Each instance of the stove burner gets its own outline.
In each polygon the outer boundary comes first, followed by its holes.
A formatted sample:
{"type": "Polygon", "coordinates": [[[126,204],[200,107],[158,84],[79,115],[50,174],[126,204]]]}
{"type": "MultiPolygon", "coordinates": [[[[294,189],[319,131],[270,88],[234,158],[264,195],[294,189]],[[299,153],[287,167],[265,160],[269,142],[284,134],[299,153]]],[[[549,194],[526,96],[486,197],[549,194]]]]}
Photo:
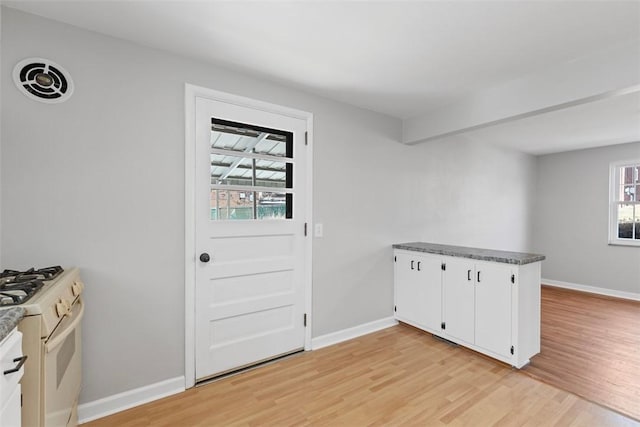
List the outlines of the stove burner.
{"type": "Polygon", "coordinates": [[[30,268],[30,269],[24,271],[10,270],[5,270],[0,273],[0,279],[6,278],[10,278],[10,282],[14,282],[27,281],[36,278],[42,280],[50,280],[56,277],[64,271],[60,266],[52,266],[39,269],[30,268]]]}
{"type": "Polygon", "coordinates": [[[53,266],[36,270],[32,268],[24,271],[6,270],[0,273],[0,306],[7,306],[18,305],[26,302],[43,286],[45,281],[54,279],[64,271],[60,266],[53,266]]]}
{"type": "Polygon", "coordinates": [[[44,284],[42,280],[34,279],[34,280],[17,283],[5,283],[0,286],[0,306],[8,306],[21,304],[27,302],[44,284]]]}

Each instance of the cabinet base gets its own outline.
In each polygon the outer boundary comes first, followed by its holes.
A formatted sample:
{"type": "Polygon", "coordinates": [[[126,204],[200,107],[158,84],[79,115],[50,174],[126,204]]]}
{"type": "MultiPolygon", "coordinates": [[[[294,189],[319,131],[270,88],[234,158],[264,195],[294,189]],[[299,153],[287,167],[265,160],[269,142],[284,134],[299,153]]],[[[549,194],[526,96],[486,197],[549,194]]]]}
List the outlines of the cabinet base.
{"type": "Polygon", "coordinates": [[[458,347],[459,345],[459,344],[453,341],[447,339],[435,334],[431,334],[433,338],[434,338],[439,341],[443,342],[452,346],[458,347]]]}
{"type": "Polygon", "coordinates": [[[490,351],[478,346],[459,340],[452,336],[436,330],[413,324],[403,319],[398,319],[396,316],[396,320],[402,324],[418,329],[431,335],[438,340],[453,346],[457,346],[466,348],[482,356],[485,356],[501,362],[518,369],[522,368],[530,363],[530,358],[539,353],[539,351],[528,355],[528,358],[518,363],[518,354],[510,355],[501,355],[490,351]]]}

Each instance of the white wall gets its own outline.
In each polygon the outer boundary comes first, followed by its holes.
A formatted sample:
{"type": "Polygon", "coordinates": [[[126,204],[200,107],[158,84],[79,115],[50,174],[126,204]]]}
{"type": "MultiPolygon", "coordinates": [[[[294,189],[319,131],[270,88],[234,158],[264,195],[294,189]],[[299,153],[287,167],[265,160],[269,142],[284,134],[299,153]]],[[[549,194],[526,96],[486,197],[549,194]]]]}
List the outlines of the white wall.
{"type": "Polygon", "coordinates": [[[47,264],[79,265],[86,283],[87,316],[84,325],[84,381],[81,402],[85,402],[184,374],[184,82],[191,83],[308,111],[315,114],[315,215],[324,223],[326,238],[315,241],[313,336],[391,316],[392,264],[381,262],[394,239],[392,228],[374,226],[392,215],[392,208],[378,205],[373,195],[392,186],[372,168],[399,151],[400,124],[398,120],[256,80],[240,74],[149,49],[8,9],[3,10],[2,82],[3,100],[2,216],[4,265],[18,268],[47,264]],[[76,90],[69,101],[55,105],[39,104],[18,93],[10,78],[10,68],[22,58],[39,55],[57,61],[71,72],[76,90]],[[365,255],[373,258],[364,281],[347,266],[365,255]],[[347,234],[365,236],[333,250],[333,238],[347,234]],[[358,210],[352,200],[354,186],[362,182],[364,176],[371,185],[359,190],[358,210]],[[354,302],[348,310],[335,310],[345,301],[354,302]]]}
{"type": "Polygon", "coordinates": [[[314,219],[324,224],[324,238],[314,240],[313,271],[313,337],[391,316],[392,312],[392,242],[419,240],[517,250],[529,249],[527,218],[532,184],[532,157],[473,143],[460,138],[413,147],[399,145],[401,124],[398,120],[251,78],[242,74],[124,42],[9,9],[3,9],[2,62],[2,238],[3,264],[8,267],[56,264],[80,266],[86,284],[87,315],[84,324],[84,366],[81,402],[87,402],[184,374],[184,91],[184,81],[314,113],[314,219]],[[10,78],[11,67],[22,58],[41,55],[67,67],[75,80],[75,93],[67,103],[56,105],[39,104],[18,93],[10,78]]]}
{"type": "Polygon", "coordinates": [[[609,164],[614,161],[640,158],[640,142],[540,156],[537,161],[537,186],[533,241],[535,250],[548,256],[542,264],[542,276],[547,279],[630,293],[640,294],[640,247],[608,246],[609,188],[609,164]]]}
{"type": "Polygon", "coordinates": [[[416,240],[457,245],[516,251],[531,251],[530,233],[532,204],[535,191],[535,157],[515,151],[470,141],[461,135],[407,148],[404,164],[408,191],[400,205],[410,205],[410,218],[401,225],[401,233],[416,240]]]}
{"type": "MultiPolygon", "coordinates": [[[[349,298],[337,299],[326,293],[314,295],[315,304],[330,308],[335,315],[327,332],[340,329],[340,314],[351,310],[363,323],[367,318],[366,313],[384,309],[393,296],[391,287],[383,290],[386,299],[380,308],[372,307],[372,300],[362,297],[378,279],[379,265],[384,265],[385,280],[392,280],[389,244],[410,241],[419,241],[517,251],[532,251],[531,231],[536,165],[536,157],[511,150],[470,141],[460,136],[414,146],[405,146],[393,151],[383,146],[366,148],[367,155],[357,160],[357,167],[352,164],[362,146],[350,144],[338,151],[330,155],[333,171],[330,185],[315,191],[318,200],[336,200],[337,204],[361,212],[361,216],[342,217],[341,232],[325,232],[324,244],[313,247],[318,259],[325,259],[334,254],[334,263],[315,263],[313,276],[326,281],[336,280],[349,298]],[[371,185],[378,185],[373,200],[366,204],[365,198],[371,197],[371,185]]],[[[318,206],[316,220],[322,222],[323,218],[336,208],[332,203],[318,206]]]]}

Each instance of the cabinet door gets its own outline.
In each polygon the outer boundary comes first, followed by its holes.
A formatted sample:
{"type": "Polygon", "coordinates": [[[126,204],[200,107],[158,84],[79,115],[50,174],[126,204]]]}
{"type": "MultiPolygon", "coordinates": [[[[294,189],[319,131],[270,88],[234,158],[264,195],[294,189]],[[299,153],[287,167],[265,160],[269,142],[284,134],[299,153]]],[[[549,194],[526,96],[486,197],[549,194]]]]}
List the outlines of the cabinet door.
{"type": "Polygon", "coordinates": [[[5,407],[0,407],[0,426],[7,427],[17,427],[21,425],[21,387],[18,383],[14,388],[4,406],[5,407]]]}
{"type": "Polygon", "coordinates": [[[512,293],[512,285],[511,280],[512,268],[507,265],[489,263],[476,264],[476,285],[475,294],[476,298],[475,317],[475,345],[506,357],[510,356],[511,341],[512,307],[511,297],[512,293]]]}
{"type": "Polygon", "coordinates": [[[423,325],[432,330],[441,331],[442,313],[442,276],[441,261],[440,257],[426,256],[421,256],[416,258],[416,275],[420,283],[421,291],[420,296],[421,300],[424,305],[424,312],[422,318],[423,325]]]}
{"type": "Polygon", "coordinates": [[[396,253],[394,266],[395,272],[394,282],[395,288],[395,316],[400,320],[411,322],[415,321],[419,311],[417,300],[414,294],[419,291],[416,288],[417,284],[411,264],[412,259],[409,254],[401,253],[396,253]]]}
{"type": "Polygon", "coordinates": [[[437,330],[440,328],[442,305],[440,262],[438,258],[407,253],[396,253],[395,272],[395,294],[396,318],[411,324],[415,326],[437,330]]]}
{"type": "Polygon", "coordinates": [[[446,266],[443,277],[444,307],[444,314],[445,330],[446,334],[471,344],[474,344],[474,317],[475,313],[474,294],[474,285],[475,281],[474,262],[466,261],[459,259],[449,258],[445,260],[446,266]]]}

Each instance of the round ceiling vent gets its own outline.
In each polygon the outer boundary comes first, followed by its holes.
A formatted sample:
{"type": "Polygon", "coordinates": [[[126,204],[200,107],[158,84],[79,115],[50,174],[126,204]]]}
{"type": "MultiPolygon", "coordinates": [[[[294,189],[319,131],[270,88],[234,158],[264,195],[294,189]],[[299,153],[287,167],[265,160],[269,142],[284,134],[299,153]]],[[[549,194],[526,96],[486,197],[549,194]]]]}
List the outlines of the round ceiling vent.
{"type": "Polygon", "coordinates": [[[40,58],[28,58],[19,62],[15,67],[13,73],[13,78],[16,85],[21,92],[28,97],[35,100],[46,103],[59,103],[68,99],[73,94],[73,82],[68,72],[62,67],[51,60],[40,58]]]}

